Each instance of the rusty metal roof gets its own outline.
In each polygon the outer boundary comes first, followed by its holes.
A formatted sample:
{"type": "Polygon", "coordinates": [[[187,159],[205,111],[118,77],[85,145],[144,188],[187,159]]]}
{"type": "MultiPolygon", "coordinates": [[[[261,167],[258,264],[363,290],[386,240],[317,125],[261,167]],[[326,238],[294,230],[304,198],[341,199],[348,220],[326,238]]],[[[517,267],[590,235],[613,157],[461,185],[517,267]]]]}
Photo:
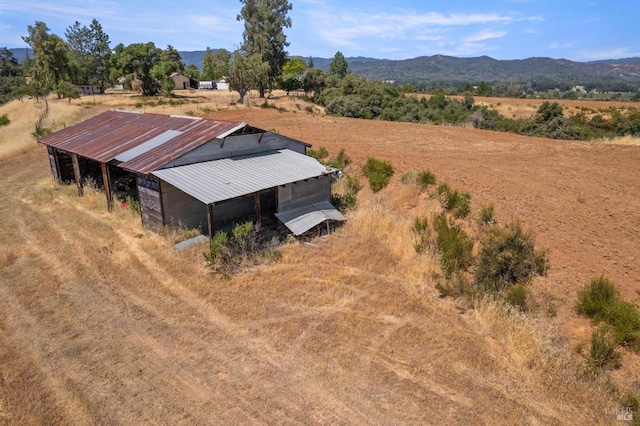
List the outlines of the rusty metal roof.
{"type": "Polygon", "coordinates": [[[53,147],[104,163],[109,162],[124,153],[127,160],[118,165],[130,171],[147,174],[166,163],[217,137],[227,135],[230,131],[244,127],[244,123],[229,121],[145,113],[117,110],[110,110],[82,122],[39,139],[39,142],[53,147]],[[130,153],[136,154],[132,159],[130,153]]]}

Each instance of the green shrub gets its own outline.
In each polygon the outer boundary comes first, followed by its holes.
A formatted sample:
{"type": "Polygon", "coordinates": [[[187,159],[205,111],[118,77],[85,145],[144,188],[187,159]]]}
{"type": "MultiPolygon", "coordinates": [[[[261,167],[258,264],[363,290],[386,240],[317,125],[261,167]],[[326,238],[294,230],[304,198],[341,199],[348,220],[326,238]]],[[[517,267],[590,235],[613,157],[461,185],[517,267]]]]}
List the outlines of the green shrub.
{"type": "Polygon", "coordinates": [[[331,194],[330,199],[331,204],[338,210],[343,213],[344,213],[350,210],[354,210],[357,206],[357,198],[355,194],[351,193],[346,193],[344,194],[331,194]]]}
{"type": "Polygon", "coordinates": [[[632,304],[621,299],[619,292],[612,281],[608,280],[604,276],[600,276],[591,280],[579,293],[576,306],[578,313],[582,314],[598,322],[602,321],[612,326],[614,330],[614,334],[617,341],[619,343],[631,346],[636,351],[640,350],[640,311],[632,304]]]}
{"type": "Polygon", "coordinates": [[[613,282],[602,276],[591,280],[579,293],[577,303],[577,312],[590,318],[603,321],[606,317],[611,305],[619,298],[619,294],[613,282]]]}
{"type": "Polygon", "coordinates": [[[370,156],[363,167],[363,173],[368,178],[370,186],[373,192],[377,192],[384,188],[389,182],[394,173],[394,169],[390,162],[384,160],[380,160],[370,156]]]}
{"type": "Polygon", "coordinates": [[[526,311],[527,291],[526,287],[522,284],[517,284],[512,286],[508,289],[504,295],[505,300],[512,306],[517,308],[522,311],[526,311]]]}
{"type": "Polygon", "coordinates": [[[306,150],[307,155],[321,162],[323,162],[321,161],[326,158],[330,155],[329,154],[327,150],[324,146],[320,146],[317,150],[309,148],[306,150]]]}
{"type": "Polygon", "coordinates": [[[244,223],[238,224],[229,232],[222,231],[215,233],[210,243],[209,253],[204,253],[205,259],[213,269],[226,274],[234,271],[241,265],[248,262],[254,262],[259,258],[264,258],[278,261],[279,257],[275,248],[278,242],[274,239],[268,240],[256,229],[252,222],[249,221],[244,223]]]}
{"type": "Polygon", "coordinates": [[[345,188],[347,192],[352,194],[354,195],[358,193],[362,188],[362,185],[360,181],[357,176],[347,175],[349,174],[345,174],[344,173],[343,178],[345,182],[345,188]]]}
{"type": "Polygon", "coordinates": [[[541,275],[545,273],[547,268],[547,251],[536,251],[534,245],[534,238],[532,234],[524,232],[518,222],[514,222],[503,228],[490,228],[481,239],[481,245],[475,277],[475,285],[484,290],[492,292],[500,291],[507,286],[519,283],[523,284],[528,282],[536,275],[541,275]]]}
{"type": "Polygon", "coordinates": [[[4,115],[0,116],[0,126],[4,126],[9,124],[10,123],[10,119],[8,118],[7,114],[2,114],[4,115]]]}
{"type": "Polygon", "coordinates": [[[436,182],[436,178],[434,174],[428,170],[420,171],[417,175],[416,180],[421,189],[421,190],[425,190],[430,185],[434,185],[436,182]]]}
{"type": "Polygon", "coordinates": [[[434,229],[436,233],[436,246],[440,255],[440,263],[445,276],[449,279],[456,271],[466,270],[471,266],[473,259],[472,252],[473,246],[473,242],[469,236],[459,227],[449,223],[445,215],[439,215],[434,220],[434,229]]]}
{"type": "Polygon", "coordinates": [[[140,207],[140,202],[136,199],[129,195],[126,196],[126,201],[128,208],[139,214],[141,212],[140,207]]]}
{"type": "Polygon", "coordinates": [[[205,258],[208,262],[212,262],[216,259],[222,256],[224,251],[226,251],[229,242],[228,233],[221,231],[215,233],[213,237],[210,241],[210,249],[208,253],[204,253],[205,258]]]}
{"type": "Polygon", "coordinates": [[[456,218],[463,218],[468,216],[470,212],[470,208],[471,198],[470,194],[451,189],[448,184],[442,183],[436,188],[436,193],[439,198],[443,212],[449,212],[456,218]]]}
{"type": "Polygon", "coordinates": [[[483,206],[480,213],[480,224],[483,225],[489,225],[495,223],[494,214],[494,205],[492,204],[488,204],[490,205],[483,206]]]}
{"type": "Polygon", "coordinates": [[[348,166],[351,162],[351,161],[350,157],[346,154],[344,149],[341,149],[337,156],[336,156],[329,160],[327,164],[331,166],[339,169],[343,169],[348,166]]]}
{"type": "Polygon", "coordinates": [[[401,183],[405,184],[405,185],[409,183],[415,179],[415,172],[411,171],[404,173],[400,178],[401,183]]]}
{"type": "Polygon", "coordinates": [[[630,393],[626,393],[621,399],[621,406],[626,409],[627,409],[629,413],[633,415],[633,420],[631,424],[634,425],[640,425],[640,419],[639,415],[640,411],[640,402],[634,394],[630,393]]]}
{"type": "Polygon", "coordinates": [[[344,213],[347,211],[356,209],[357,203],[357,193],[361,190],[362,186],[358,178],[348,174],[343,174],[343,177],[335,183],[342,187],[342,191],[338,190],[337,194],[332,192],[330,199],[331,203],[340,211],[344,213]]]}
{"type": "Polygon", "coordinates": [[[617,350],[617,344],[613,329],[604,323],[592,332],[590,356],[589,361],[592,366],[598,369],[609,368],[614,368],[620,365],[621,355],[617,350]]]}
{"type": "Polygon", "coordinates": [[[36,125],[35,131],[32,134],[33,137],[37,139],[38,138],[43,137],[48,135],[53,131],[49,128],[47,128],[36,125]]]}

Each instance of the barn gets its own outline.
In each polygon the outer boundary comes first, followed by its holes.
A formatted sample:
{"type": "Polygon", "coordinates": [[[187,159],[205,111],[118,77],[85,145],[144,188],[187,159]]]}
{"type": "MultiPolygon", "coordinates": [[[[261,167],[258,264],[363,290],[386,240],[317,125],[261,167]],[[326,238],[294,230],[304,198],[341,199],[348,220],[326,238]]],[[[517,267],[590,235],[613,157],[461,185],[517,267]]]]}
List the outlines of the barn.
{"type": "Polygon", "coordinates": [[[39,139],[39,143],[47,146],[50,167],[54,180],[61,183],[75,182],[81,195],[85,180],[90,179],[105,190],[108,208],[113,209],[115,196],[121,198],[128,195],[140,201],[142,225],[151,231],[166,226],[197,228],[211,236],[217,230],[246,215],[253,215],[258,225],[265,214],[274,216],[287,226],[293,234],[299,235],[319,225],[346,219],[330,203],[331,185],[340,171],[322,164],[305,154],[308,143],[254,127],[245,123],[211,119],[110,110],[82,122],[39,139]]]}

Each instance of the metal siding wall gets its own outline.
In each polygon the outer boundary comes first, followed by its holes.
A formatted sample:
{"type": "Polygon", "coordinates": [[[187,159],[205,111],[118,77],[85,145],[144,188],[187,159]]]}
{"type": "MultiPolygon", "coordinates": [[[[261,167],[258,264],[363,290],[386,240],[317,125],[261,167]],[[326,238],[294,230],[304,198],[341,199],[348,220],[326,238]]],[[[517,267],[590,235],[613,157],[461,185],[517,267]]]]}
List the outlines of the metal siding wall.
{"type": "MultiPolygon", "coordinates": [[[[291,186],[291,197],[287,202],[286,199],[279,198],[279,204],[276,211],[280,212],[290,210],[321,201],[329,201],[331,192],[331,184],[329,176],[325,175],[318,178],[311,179],[293,184],[288,184],[287,187],[291,186]]],[[[279,188],[279,194],[286,194],[289,188],[279,188]]]]}
{"type": "Polygon", "coordinates": [[[224,222],[230,221],[244,215],[254,213],[255,211],[254,196],[253,194],[243,197],[214,204],[213,215],[214,223],[217,224],[224,222]]]}
{"type": "Polygon", "coordinates": [[[268,132],[264,134],[261,143],[274,143],[283,144],[287,148],[298,153],[302,154],[306,154],[306,145],[302,142],[276,133],[268,132]]]}
{"type": "Polygon", "coordinates": [[[156,231],[163,225],[162,209],[159,192],[157,191],[158,186],[157,182],[139,177],[137,180],[142,223],[144,228],[156,231]]]}
{"type": "Polygon", "coordinates": [[[167,225],[177,227],[198,228],[202,231],[206,230],[208,226],[207,211],[205,204],[167,183],[162,181],[162,204],[165,218],[167,225]]]}
{"type": "Polygon", "coordinates": [[[228,136],[224,141],[216,139],[208,142],[164,165],[159,169],[164,169],[179,166],[232,157],[282,149],[289,149],[298,153],[305,154],[305,145],[290,138],[285,137],[269,132],[261,134],[255,134],[236,136],[228,136]]]}

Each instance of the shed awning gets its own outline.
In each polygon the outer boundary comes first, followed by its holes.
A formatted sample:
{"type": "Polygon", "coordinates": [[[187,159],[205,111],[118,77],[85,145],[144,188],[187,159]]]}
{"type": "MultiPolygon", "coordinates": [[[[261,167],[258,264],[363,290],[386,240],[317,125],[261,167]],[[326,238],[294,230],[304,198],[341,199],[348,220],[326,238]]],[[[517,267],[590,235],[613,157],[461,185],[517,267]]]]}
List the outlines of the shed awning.
{"type": "Polygon", "coordinates": [[[346,221],[346,218],[328,201],[316,203],[299,208],[276,213],[275,216],[282,222],[297,236],[302,234],[315,226],[320,224],[328,220],[341,221],[346,221]]]}

